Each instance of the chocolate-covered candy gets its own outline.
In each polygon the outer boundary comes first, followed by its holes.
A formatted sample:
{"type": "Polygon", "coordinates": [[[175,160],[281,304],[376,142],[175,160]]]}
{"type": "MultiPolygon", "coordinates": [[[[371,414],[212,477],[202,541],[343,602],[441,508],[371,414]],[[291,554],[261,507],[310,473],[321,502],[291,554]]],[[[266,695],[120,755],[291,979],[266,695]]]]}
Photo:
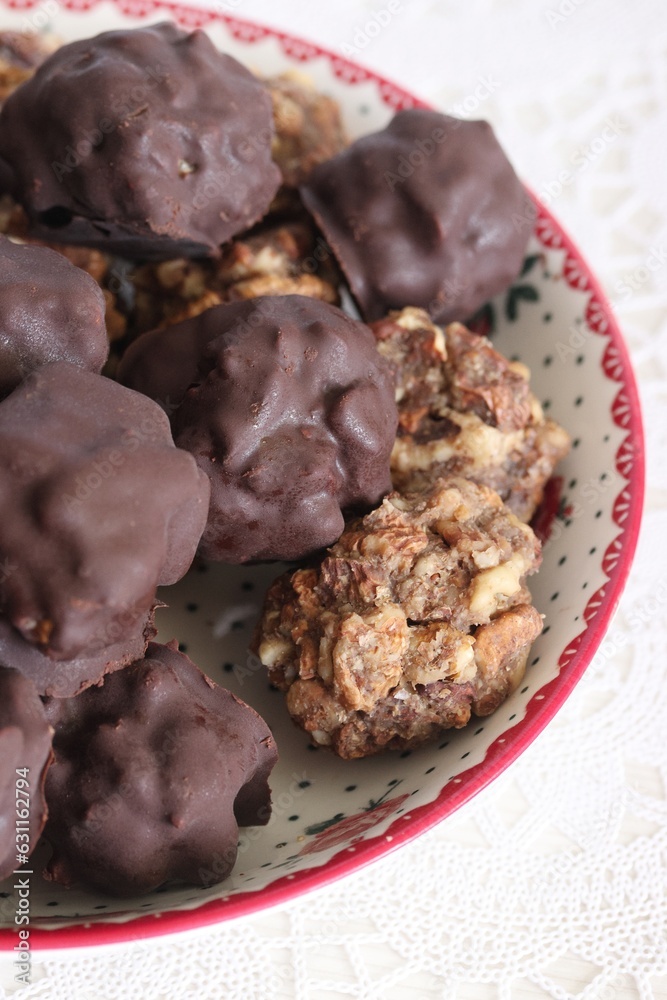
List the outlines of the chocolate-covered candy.
{"type": "Polygon", "coordinates": [[[173,643],[166,646],[150,643],[146,658],[106,678],[102,687],[91,688],[74,699],[47,701],[46,711],[55,729],[55,760],[47,779],[46,792],[50,815],[45,835],[55,850],[45,875],[56,882],[75,883],[115,895],[127,896],[149,891],[172,879],[205,886],[224,879],[233,866],[237,851],[238,825],[266,825],[271,813],[268,777],[278,757],[274,741],[264,721],[251,708],[212,682],[173,643]]]}
{"type": "Polygon", "coordinates": [[[44,795],[44,781],[51,758],[52,730],[47,720],[42,703],[33,684],[17,671],[4,665],[0,654],[0,880],[21,867],[20,856],[29,856],[37,842],[46,820],[47,810],[44,795]]]}
{"type": "Polygon", "coordinates": [[[86,659],[118,640],[118,625],[130,630],[154,606],[156,586],[175,583],[189,568],[208,514],[209,483],[190,455],[174,447],[166,414],[153,402],[107,379],[57,361],[32,373],[0,406],[0,465],[5,471],[0,483],[0,614],[31,643],[56,660],[86,659]]]}
{"type": "Polygon", "coordinates": [[[54,251],[42,247],[16,245],[0,236],[0,397],[7,395],[31,371],[50,361],[64,360],[96,373],[100,372],[109,354],[105,325],[105,300],[101,289],[91,277],[54,251]]]}
{"type": "Polygon", "coordinates": [[[142,336],[128,351],[120,368],[121,381],[170,405],[175,441],[191,452],[212,481],[210,515],[200,548],[206,557],[227,562],[297,558],[333,542],[343,532],[343,511],[373,507],[390,487],[389,460],[397,424],[392,375],[376,350],[369,329],[332,305],[300,296],[265,297],[217,307],[181,324],[142,336]]]}
{"type": "Polygon", "coordinates": [[[143,656],[149,641],[155,637],[154,614],[152,607],[145,615],[137,619],[134,613],[130,613],[126,622],[121,617],[109,624],[107,631],[107,644],[89,654],[70,660],[54,660],[32,643],[27,641],[4,617],[0,616],[0,663],[13,667],[33,682],[39,694],[60,697],[72,697],[91,685],[99,683],[106,674],[122,668],[143,656]]]}
{"type": "Polygon", "coordinates": [[[439,323],[465,319],[513,280],[519,272],[531,227],[524,224],[532,208],[526,193],[487,122],[461,120],[432,111],[414,109],[398,112],[385,130],[361,138],[336,157],[315,167],[301,188],[302,198],[322,229],[347,278],[365,320],[378,320],[390,310],[410,305],[424,307],[439,323]]]}
{"type": "Polygon", "coordinates": [[[187,34],[168,22],[141,29],[113,31],[63,46],[40,67],[34,77],[8,98],[0,114],[0,151],[6,183],[28,212],[37,235],[64,243],[81,243],[132,257],[162,258],[215,252],[218,246],[262,218],[280,183],[280,174],[270,157],[274,131],[270,98],[264,85],[234,59],[217,51],[203,31],[187,34]]]}

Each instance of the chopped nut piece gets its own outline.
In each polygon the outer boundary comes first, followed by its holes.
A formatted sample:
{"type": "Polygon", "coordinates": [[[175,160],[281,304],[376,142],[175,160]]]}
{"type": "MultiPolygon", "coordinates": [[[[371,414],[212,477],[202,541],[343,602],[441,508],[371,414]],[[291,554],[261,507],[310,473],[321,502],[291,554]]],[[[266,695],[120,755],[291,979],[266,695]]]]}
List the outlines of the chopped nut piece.
{"type": "Polygon", "coordinates": [[[229,300],[233,301],[270,295],[301,295],[322,300],[331,304],[339,304],[339,295],[332,285],[313,275],[304,274],[294,278],[269,275],[258,277],[237,283],[229,288],[229,300]]]}

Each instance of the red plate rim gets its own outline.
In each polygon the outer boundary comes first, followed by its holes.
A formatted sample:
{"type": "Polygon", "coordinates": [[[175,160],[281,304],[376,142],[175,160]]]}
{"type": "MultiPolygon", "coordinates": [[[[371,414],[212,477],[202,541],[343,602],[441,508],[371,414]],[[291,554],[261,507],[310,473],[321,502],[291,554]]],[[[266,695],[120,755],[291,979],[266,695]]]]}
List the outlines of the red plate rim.
{"type": "MultiPolygon", "coordinates": [[[[611,410],[613,421],[627,433],[617,452],[617,464],[629,444],[633,458],[630,474],[612,508],[619,532],[602,559],[608,581],[590,598],[583,615],[587,626],[559,656],[559,674],[527,703],[525,716],[506,736],[501,736],[490,746],[483,761],[463,772],[443,788],[436,800],[402,815],[383,834],[343,849],[321,867],[283,876],[266,888],[204,903],[198,908],[143,915],[123,923],[80,924],[49,930],[30,927],[30,948],[43,950],[84,948],[126,943],[206,928],[220,922],[260,912],[327,885],[389,854],[436,825],[473,797],[502,772],[535,740],[566,700],[588,666],[602,640],[623,592],[637,545],[643,507],[645,467],[643,427],[638,392],[627,348],[603,290],[571,238],[533,194],[537,212],[536,235],[547,248],[565,250],[564,278],[571,287],[590,293],[585,315],[593,332],[608,338],[614,357],[603,365],[606,377],[618,383],[619,391],[611,410]]],[[[347,78],[350,83],[377,81],[382,101],[394,109],[430,106],[382,76],[317,45],[271,27],[208,10],[157,0],[108,0],[125,16],[148,17],[158,12],[168,13],[181,25],[192,29],[223,20],[236,39],[252,44],[268,37],[277,38],[286,54],[303,62],[322,57],[329,61],[336,76],[347,78]]],[[[62,7],[73,12],[90,10],[105,0],[63,0],[62,7]]],[[[8,8],[23,10],[34,8],[41,0],[0,0],[8,8]]],[[[11,950],[16,942],[15,930],[1,929],[0,950],[11,950]]]]}

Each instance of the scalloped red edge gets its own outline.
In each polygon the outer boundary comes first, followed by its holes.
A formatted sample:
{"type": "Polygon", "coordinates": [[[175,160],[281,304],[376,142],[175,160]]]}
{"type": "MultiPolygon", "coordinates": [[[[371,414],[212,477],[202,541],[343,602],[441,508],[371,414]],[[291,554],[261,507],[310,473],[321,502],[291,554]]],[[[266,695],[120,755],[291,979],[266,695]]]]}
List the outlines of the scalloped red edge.
{"type": "MultiPolygon", "coordinates": [[[[586,669],[604,635],[617,606],[632,563],[638,537],[643,505],[645,468],[643,427],[638,393],[626,346],[602,289],[569,236],[535,197],[537,213],[536,236],[546,248],[566,251],[563,273],[568,286],[589,294],[585,317],[591,332],[609,339],[601,364],[606,377],[620,385],[610,411],[614,424],[628,432],[616,454],[616,469],[627,482],[614,502],[612,517],[620,532],[604,553],[601,564],[608,581],[591,596],[582,615],[587,627],[569,643],[558,659],[559,675],[528,702],[524,718],[511,730],[511,736],[502,735],[489,748],[483,762],[466,770],[446,785],[436,800],[402,815],[382,835],[348,846],[317,868],[285,875],[264,889],[206,902],[196,909],[167,911],[117,923],[83,924],[48,930],[31,927],[31,947],[40,950],[88,947],[127,942],[193,930],[283,904],[297,896],[333,882],[400,847],[444,819],[485,787],[527,748],[559,710],[586,669]]],[[[285,55],[302,62],[325,57],[337,77],[351,84],[376,81],[381,101],[393,109],[430,106],[392,82],[317,45],[271,28],[207,10],[171,3],[166,0],[108,0],[123,14],[140,18],[166,12],[185,28],[196,29],[222,20],[235,39],[251,45],[268,37],[277,39],[285,55]]],[[[72,11],[87,11],[105,0],[60,0],[62,7],[72,11]]],[[[11,950],[17,937],[12,929],[0,929],[0,949],[11,950]]],[[[22,10],[36,7],[41,0],[4,0],[5,7],[22,10]]]]}

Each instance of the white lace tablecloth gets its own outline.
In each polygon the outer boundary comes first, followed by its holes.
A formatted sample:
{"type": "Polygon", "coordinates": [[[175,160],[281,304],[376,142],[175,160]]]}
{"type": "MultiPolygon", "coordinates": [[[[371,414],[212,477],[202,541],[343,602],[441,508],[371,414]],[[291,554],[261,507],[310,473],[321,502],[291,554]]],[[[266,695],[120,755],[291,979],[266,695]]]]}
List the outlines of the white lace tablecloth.
{"type": "Polygon", "coordinates": [[[216,0],[220,10],[274,24],[348,53],[448,110],[478,101],[474,115],[492,120],[520,173],[550,204],[584,250],[615,306],[639,375],[648,441],[648,486],[645,522],[635,569],[615,621],[593,665],[556,720],[508,772],[464,809],[421,839],[358,874],[281,909],[187,936],[87,953],[34,954],[32,987],[16,991],[9,957],[0,961],[0,997],[60,1000],[218,1000],[450,998],[582,997],[598,1000],[667,997],[667,7],[659,0],[400,0],[384,28],[371,39],[364,26],[387,0],[216,0]]]}

